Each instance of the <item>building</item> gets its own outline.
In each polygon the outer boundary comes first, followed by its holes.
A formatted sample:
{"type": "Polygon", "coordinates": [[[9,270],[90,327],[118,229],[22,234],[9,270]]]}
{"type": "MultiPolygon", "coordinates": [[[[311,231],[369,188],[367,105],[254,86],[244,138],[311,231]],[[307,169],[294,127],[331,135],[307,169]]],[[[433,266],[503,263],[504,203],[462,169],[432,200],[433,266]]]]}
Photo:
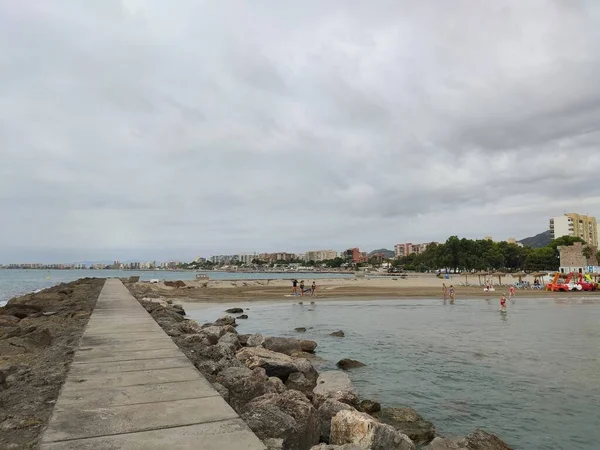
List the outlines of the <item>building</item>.
{"type": "Polygon", "coordinates": [[[320,261],[329,260],[333,259],[337,257],[337,252],[333,250],[314,250],[306,252],[305,260],[318,262],[320,261]]]}
{"type": "Polygon", "coordinates": [[[559,246],[558,248],[560,256],[560,273],[569,273],[573,272],[578,273],[594,272],[594,268],[598,266],[598,262],[596,256],[597,248],[590,246],[588,258],[585,254],[584,256],[585,250],[584,244],[580,242],[577,242],[569,246],[559,246]]]}
{"type": "Polygon", "coordinates": [[[258,254],[256,253],[242,253],[235,256],[235,259],[239,262],[243,264],[251,264],[254,260],[258,259],[258,254]]]}
{"type": "Polygon", "coordinates": [[[573,213],[566,213],[565,215],[551,218],[550,217],[549,224],[552,239],[555,239],[564,236],[578,237],[584,240],[589,246],[598,247],[598,224],[595,217],[573,213]]]}
{"type": "Polygon", "coordinates": [[[346,262],[351,263],[360,263],[366,261],[366,253],[362,252],[360,252],[359,248],[352,248],[346,250],[342,253],[342,257],[346,262]]]}
{"type": "Polygon", "coordinates": [[[400,258],[405,257],[412,254],[419,254],[425,252],[428,247],[433,244],[438,244],[435,242],[428,242],[430,243],[411,244],[413,243],[397,244],[394,246],[395,254],[396,258],[400,258]]]}

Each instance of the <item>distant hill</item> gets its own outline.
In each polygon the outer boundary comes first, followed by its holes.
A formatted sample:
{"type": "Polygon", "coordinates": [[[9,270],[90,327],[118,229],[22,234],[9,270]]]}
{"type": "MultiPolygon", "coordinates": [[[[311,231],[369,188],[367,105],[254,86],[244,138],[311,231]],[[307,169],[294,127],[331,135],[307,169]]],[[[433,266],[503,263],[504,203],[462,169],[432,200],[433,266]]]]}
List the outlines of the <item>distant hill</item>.
{"type": "Polygon", "coordinates": [[[534,248],[540,248],[549,245],[552,239],[550,230],[548,230],[543,232],[532,237],[528,237],[518,241],[525,246],[528,246],[534,248]]]}
{"type": "Polygon", "coordinates": [[[373,256],[377,254],[383,254],[385,258],[395,258],[395,251],[383,248],[371,251],[368,255],[369,257],[373,256]]]}

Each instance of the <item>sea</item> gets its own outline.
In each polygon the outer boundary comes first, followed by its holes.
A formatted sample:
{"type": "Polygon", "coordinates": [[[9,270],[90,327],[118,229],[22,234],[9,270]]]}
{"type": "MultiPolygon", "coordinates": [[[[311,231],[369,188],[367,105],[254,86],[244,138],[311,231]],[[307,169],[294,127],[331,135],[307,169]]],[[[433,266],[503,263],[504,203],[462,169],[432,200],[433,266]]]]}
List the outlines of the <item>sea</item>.
{"type": "Polygon", "coordinates": [[[354,275],[339,273],[313,273],[289,272],[283,273],[263,272],[259,273],[237,272],[226,272],[210,271],[206,272],[182,271],[156,271],[90,270],[38,270],[0,269],[0,306],[4,305],[10,298],[40,289],[44,289],[63,282],[70,282],[85,277],[96,277],[101,278],[139,276],[141,280],[159,279],[164,280],[194,280],[197,272],[208,275],[211,280],[265,279],[288,279],[304,277],[312,279],[327,278],[345,278],[350,277],[354,275]]]}
{"type": "MultiPolygon", "coordinates": [[[[458,300],[452,305],[439,299],[413,299],[316,301],[316,305],[309,305],[310,297],[304,297],[302,306],[296,303],[272,304],[257,302],[237,305],[248,309],[249,320],[239,320],[238,332],[303,338],[317,340],[318,370],[335,369],[335,363],[342,358],[353,358],[365,363],[366,367],[350,370],[349,374],[362,397],[379,401],[384,407],[410,406],[428,420],[432,421],[441,435],[460,436],[479,428],[495,433],[517,450],[596,450],[600,448],[600,300],[575,296],[568,298],[524,299],[508,304],[508,314],[499,313],[497,299],[458,300]],[[346,333],[344,338],[333,338],[329,333],[341,329],[346,333]],[[294,332],[295,327],[307,327],[306,333],[294,332]]],[[[230,304],[199,309],[187,304],[188,316],[202,323],[217,319],[230,304]]]]}

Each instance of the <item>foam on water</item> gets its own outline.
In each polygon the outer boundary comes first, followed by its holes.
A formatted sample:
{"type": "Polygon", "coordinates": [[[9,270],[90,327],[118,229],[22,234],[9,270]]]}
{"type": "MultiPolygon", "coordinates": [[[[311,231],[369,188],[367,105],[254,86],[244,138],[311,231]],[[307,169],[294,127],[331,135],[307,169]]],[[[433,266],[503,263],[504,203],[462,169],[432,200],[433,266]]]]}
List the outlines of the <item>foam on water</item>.
{"type": "MultiPolygon", "coordinates": [[[[335,362],[346,356],[367,363],[366,367],[353,370],[349,373],[363,397],[377,400],[388,406],[409,405],[435,424],[439,434],[461,435],[481,427],[498,434],[516,449],[588,450],[597,449],[600,438],[598,423],[600,399],[600,299],[574,298],[567,300],[539,299],[518,300],[505,315],[498,313],[498,300],[466,300],[444,305],[440,300],[406,300],[318,302],[317,306],[293,304],[267,305],[247,304],[249,320],[239,320],[238,332],[301,337],[318,341],[318,356],[325,359],[321,369],[335,368],[335,362]],[[328,335],[339,328],[345,331],[346,338],[335,338],[328,335]],[[293,331],[295,327],[307,327],[307,333],[298,334],[293,331]]],[[[201,322],[211,321],[223,314],[223,305],[200,310],[188,309],[188,315],[201,322]]]]}

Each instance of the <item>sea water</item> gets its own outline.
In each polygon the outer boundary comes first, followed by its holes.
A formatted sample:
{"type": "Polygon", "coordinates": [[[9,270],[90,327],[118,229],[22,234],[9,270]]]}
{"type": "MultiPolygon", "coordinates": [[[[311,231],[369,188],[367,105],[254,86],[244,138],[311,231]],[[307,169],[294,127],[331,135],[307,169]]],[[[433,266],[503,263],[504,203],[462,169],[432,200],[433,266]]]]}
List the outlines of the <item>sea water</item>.
{"type": "MultiPolygon", "coordinates": [[[[435,424],[438,434],[453,436],[464,435],[479,427],[495,433],[516,449],[531,450],[591,450],[600,448],[600,301],[590,297],[579,298],[575,295],[567,299],[518,299],[515,304],[508,303],[508,314],[498,313],[498,299],[458,300],[452,305],[436,299],[361,301],[317,301],[317,305],[310,305],[310,297],[303,297],[304,305],[290,304],[270,305],[251,303],[237,305],[248,309],[249,320],[239,320],[238,332],[313,339],[318,342],[317,355],[325,360],[319,364],[319,370],[334,369],[337,361],[343,358],[357,359],[368,365],[348,372],[362,397],[376,400],[388,407],[408,405],[435,424]],[[328,335],[339,328],[345,332],[346,338],[336,338],[328,335]],[[307,333],[295,333],[295,327],[307,327],[307,333]]],[[[201,322],[212,321],[223,315],[224,305],[196,310],[189,304],[188,316],[201,322]]]]}
{"type": "MultiPolygon", "coordinates": [[[[194,280],[197,272],[191,271],[150,271],[96,270],[38,270],[0,269],[0,306],[4,305],[7,300],[13,297],[40,289],[47,288],[62,282],[70,282],[85,277],[99,277],[97,278],[140,276],[141,280],[147,281],[151,279],[170,280],[194,280]]],[[[311,279],[328,278],[348,278],[350,274],[322,273],[302,273],[298,272],[276,273],[266,272],[262,273],[206,271],[208,272],[198,272],[208,275],[212,280],[266,279],[291,279],[295,277],[311,279]]]]}

